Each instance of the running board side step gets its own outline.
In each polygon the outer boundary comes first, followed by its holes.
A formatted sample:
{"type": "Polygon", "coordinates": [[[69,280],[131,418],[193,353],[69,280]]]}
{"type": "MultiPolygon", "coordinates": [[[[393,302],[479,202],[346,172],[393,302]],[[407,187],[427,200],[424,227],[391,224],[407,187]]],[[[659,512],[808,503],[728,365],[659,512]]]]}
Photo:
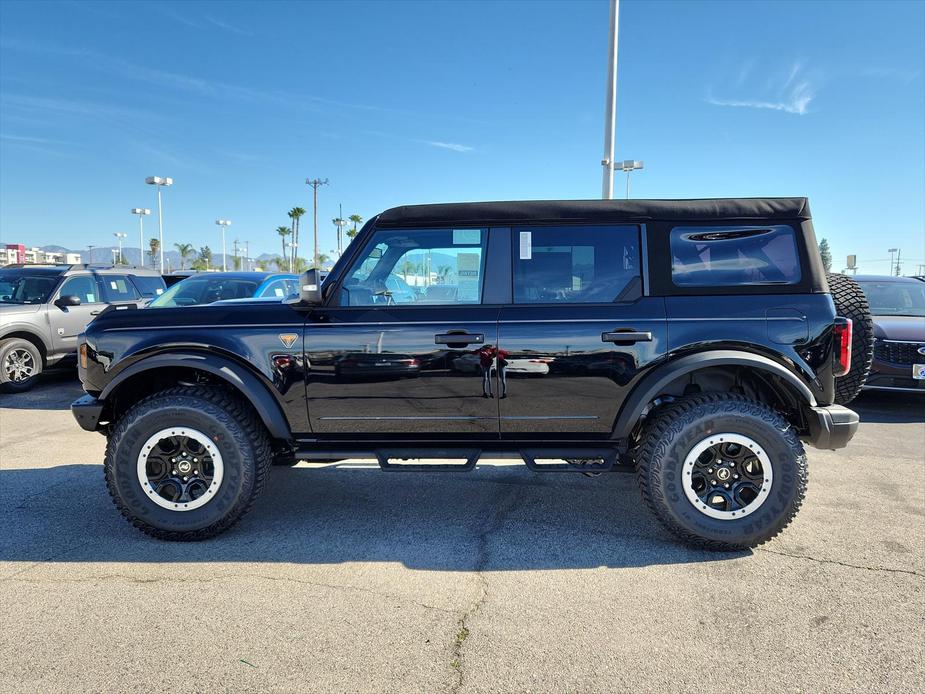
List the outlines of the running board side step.
{"type": "Polygon", "coordinates": [[[385,471],[468,471],[474,468],[482,454],[481,449],[439,448],[406,448],[402,449],[377,449],[375,454],[381,469],[385,471]],[[437,463],[433,464],[425,463],[400,463],[390,462],[394,459],[464,459],[465,463],[437,463]]]}
{"type": "Polygon", "coordinates": [[[551,448],[521,449],[520,453],[525,463],[530,470],[537,472],[577,472],[582,473],[603,472],[612,470],[619,460],[619,452],[613,448],[573,448],[551,448]],[[564,462],[558,463],[541,463],[537,461],[545,459],[582,459],[593,460],[600,459],[602,462],[589,462],[581,465],[564,462]]]}
{"type": "MultiPolygon", "coordinates": [[[[499,452],[472,448],[409,448],[377,449],[374,453],[380,467],[384,471],[469,471],[475,467],[481,457],[499,457],[499,452]],[[394,462],[400,460],[426,460],[428,459],[455,459],[465,461],[460,463],[426,463],[394,462]]],[[[531,471],[538,472],[566,472],[589,473],[610,471],[616,466],[619,459],[619,451],[614,448],[594,448],[571,447],[567,448],[540,448],[522,449],[513,454],[509,451],[504,452],[503,457],[520,457],[531,471]],[[568,459],[580,459],[599,462],[589,462],[585,464],[574,464],[565,462],[551,463],[542,463],[538,461],[547,459],[559,460],[568,459]]]]}

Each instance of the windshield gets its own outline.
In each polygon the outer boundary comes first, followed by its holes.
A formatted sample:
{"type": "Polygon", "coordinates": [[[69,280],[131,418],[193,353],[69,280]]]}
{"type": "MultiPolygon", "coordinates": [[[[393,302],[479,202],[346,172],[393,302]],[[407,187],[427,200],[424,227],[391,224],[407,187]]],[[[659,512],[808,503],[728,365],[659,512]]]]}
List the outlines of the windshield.
{"type": "Polygon", "coordinates": [[[149,304],[148,308],[164,308],[207,304],[221,300],[247,298],[253,297],[259,283],[253,280],[216,277],[210,278],[196,277],[184,280],[172,286],[149,304]]]}
{"type": "Polygon", "coordinates": [[[13,304],[41,304],[47,302],[59,279],[59,276],[29,274],[20,272],[2,272],[0,276],[0,303],[13,304]]]}
{"type": "Polygon", "coordinates": [[[868,299],[872,315],[885,316],[910,316],[925,317],[925,282],[894,282],[888,281],[878,282],[864,281],[859,282],[868,299]]]}

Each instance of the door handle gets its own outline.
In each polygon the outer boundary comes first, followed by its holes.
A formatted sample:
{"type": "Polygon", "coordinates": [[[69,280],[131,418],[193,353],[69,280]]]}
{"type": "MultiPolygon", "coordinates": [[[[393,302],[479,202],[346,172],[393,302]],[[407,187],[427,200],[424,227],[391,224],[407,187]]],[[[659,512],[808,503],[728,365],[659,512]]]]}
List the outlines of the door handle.
{"type": "Polygon", "coordinates": [[[619,344],[622,343],[651,342],[653,338],[651,332],[647,331],[643,332],[635,331],[616,331],[614,332],[603,332],[601,338],[603,342],[611,342],[619,344]]]}
{"type": "Polygon", "coordinates": [[[93,316],[99,315],[101,312],[101,310],[90,311],[90,315],[93,316]]]}
{"type": "Polygon", "coordinates": [[[437,334],[434,336],[435,340],[435,344],[455,345],[484,344],[484,334],[472,334],[459,332],[461,333],[455,333],[437,334]]]}

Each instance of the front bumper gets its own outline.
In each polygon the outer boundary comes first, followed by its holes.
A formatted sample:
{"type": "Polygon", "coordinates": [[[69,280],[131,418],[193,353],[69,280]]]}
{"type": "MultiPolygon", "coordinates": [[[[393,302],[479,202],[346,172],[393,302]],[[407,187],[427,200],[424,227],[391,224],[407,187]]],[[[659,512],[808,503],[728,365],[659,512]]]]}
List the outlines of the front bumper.
{"type": "Polygon", "coordinates": [[[805,441],[815,448],[833,450],[845,447],[855,434],[859,425],[859,414],[841,405],[830,405],[805,408],[804,413],[808,424],[809,434],[803,437],[805,441]]]}
{"type": "Polygon", "coordinates": [[[84,430],[91,431],[97,431],[104,406],[103,402],[90,395],[85,395],[72,403],[71,408],[72,413],[78,423],[84,430]]]}

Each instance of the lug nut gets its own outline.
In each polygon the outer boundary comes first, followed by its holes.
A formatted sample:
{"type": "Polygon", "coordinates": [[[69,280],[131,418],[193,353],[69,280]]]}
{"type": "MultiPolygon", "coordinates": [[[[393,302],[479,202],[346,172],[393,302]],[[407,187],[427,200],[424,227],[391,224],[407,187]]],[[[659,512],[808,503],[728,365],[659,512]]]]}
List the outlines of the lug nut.
{"type": "Polygon", "coordinates": [[[172,474],[176,475],[178,470],[174,469],[172,470],[172,474]]]}
{"type": "Polygon", "coordinates": [[[729,483],[725,483],[724,486],[725,488],[729,488],[730,486],[730,484],[729,483]]]}
{"type": "Polygon", "coordinates": [[[183,478],[184,481],[187,481],[188,479],[187,475],[186,477],[185,475],[183,478]]]}
{"type": "Polygon", "coordinates": [[[734,474],[734,479],[738,479],[739,477],[739,475],[738,474],[734,474]]]}

